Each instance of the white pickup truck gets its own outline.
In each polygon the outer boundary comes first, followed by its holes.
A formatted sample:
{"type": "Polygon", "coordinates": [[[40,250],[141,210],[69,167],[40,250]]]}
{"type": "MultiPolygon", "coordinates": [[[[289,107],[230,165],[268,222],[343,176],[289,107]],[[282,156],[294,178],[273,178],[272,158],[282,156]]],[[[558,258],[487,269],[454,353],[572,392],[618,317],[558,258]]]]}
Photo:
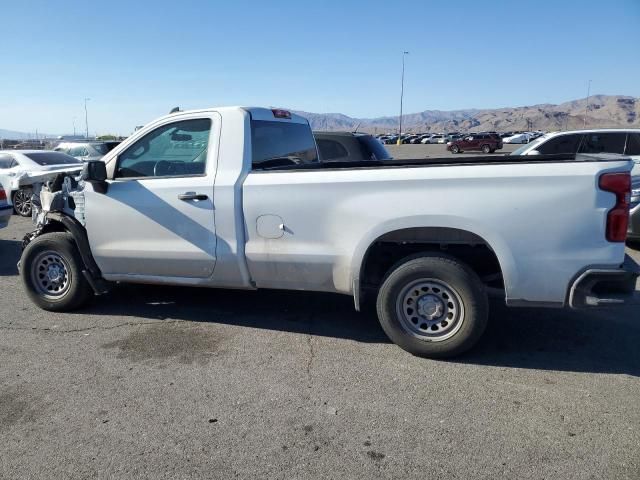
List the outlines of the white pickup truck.
{"type": "Polygon", "coordinates": [[[481,337],[488,319],[488,292],[499,292],[509,306],[580,307],[622,303],[634,290],[639,268],[625,253],[632,161],[618,155],[588,156],[486,157],[327,163],[319,162],[313,135],[306,120],[282,109],[227,107],[174,113],[152,122],[107,154],[102,160],[87,163],[79,179],[61,175],[45,183],[34,200],[36,229],[26,237],[19,270],[29,298],[45,310],[64,311],[81,307],[93,294],[105,293],[112,281],[245,289],[283,289],[334,292],[353,296],[356,308],[369,299],[376,301],[379,320],[386,333],[397,345],[417,355],[440,357],[456,355],[470,348],[481,337]]]}

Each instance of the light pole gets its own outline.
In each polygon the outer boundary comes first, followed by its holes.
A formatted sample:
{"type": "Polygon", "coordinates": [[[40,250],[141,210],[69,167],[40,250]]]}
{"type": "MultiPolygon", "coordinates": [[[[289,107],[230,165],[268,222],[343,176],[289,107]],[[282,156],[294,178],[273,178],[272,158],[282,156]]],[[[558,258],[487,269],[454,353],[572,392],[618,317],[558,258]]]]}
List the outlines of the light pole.
{"type": "Polygon", "coordinates": [[[584,120],[583,124],[583,128],[586,128],[587,118],[587,113],[589,105],[590,95],[590,88],[592,80],[589,80],[588,83],[587,98],[585,108],[584,120]]]}
{"type": "Polygon", "coordinates": [[[402,60],[402,69],[401,84],[400,107],[399,126],[399,130],[397,142],[397,145],[402,145],[402,140],[401,136],[402,134],[402,127],[403,105],[403,96],[404,84],[405,62],[405,56],[410,53],[407,51],[403,51],[402,60]]]}
{"type": "Polygon", "coordinates": [[[75,122],[77,117],[75,115],[72,120],[73,122],[73,135],[75,138],[76,134],[76,126],[75,122]]]}
{"type": "Polygon", "coordinates": [[[88,140],[89,136],[88,118],[87,107],[87,101],[92,100],[89,98],[85,98],[84,101],[85,117],[86,137],[88,140]]]}

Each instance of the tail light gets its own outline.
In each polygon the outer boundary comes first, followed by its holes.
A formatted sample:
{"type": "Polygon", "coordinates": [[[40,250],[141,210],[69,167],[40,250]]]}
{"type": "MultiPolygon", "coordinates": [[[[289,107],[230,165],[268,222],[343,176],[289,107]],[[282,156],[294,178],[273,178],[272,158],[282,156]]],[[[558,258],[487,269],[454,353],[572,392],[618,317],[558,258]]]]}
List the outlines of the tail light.
{"type": "Polygon", "coordinates": [[[607,213],[606,232],[606,237],[609,242],[624,242],[626,239],[629,219],[631,181],[630,174],[628,173],[607,173],[602,175],[599,180],[599,186],[601,190],[616,194],[616,205],[607,213]]]}
{"type": "Polygon", "coordinates": [[[7,199],[6,193],[2,186],[0,186],[0,201],[6,201],[7,199]]]}

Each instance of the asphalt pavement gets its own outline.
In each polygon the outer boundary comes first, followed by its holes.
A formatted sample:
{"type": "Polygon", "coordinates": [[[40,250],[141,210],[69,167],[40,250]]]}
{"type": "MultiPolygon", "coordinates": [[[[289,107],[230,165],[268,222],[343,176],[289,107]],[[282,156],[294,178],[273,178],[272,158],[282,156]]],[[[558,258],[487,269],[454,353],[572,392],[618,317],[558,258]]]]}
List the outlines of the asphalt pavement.
{"type": "Polygon", "coordinates": [[[411,356],[387,341],[372,312],[355,313],[350,297],[336,295],[270,291],[252,292],[123,285],[77,313],[53,314],[39,310],[25,296],[16,270],[21,238],[30,228],[30,221],[15,216],[0,235],[0,478],[182,478],[299,478],[620,479],[640,479],[640,305],[586,312],[563,310],[508,309],[499,303],[492,304],[490,326],[479,346],[464,357],[450,361],[432,361],[411,356]]]}

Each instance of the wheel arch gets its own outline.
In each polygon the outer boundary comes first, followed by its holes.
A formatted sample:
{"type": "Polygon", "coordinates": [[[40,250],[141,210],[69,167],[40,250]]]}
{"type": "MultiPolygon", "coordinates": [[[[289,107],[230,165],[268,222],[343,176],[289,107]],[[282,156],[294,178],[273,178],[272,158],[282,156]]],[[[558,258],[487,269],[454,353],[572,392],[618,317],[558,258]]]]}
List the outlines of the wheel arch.
{"type": "Polygon", "coordinates": [[[85,268],[83,271],[84,276],[90,284],[96,294],[106,293],[108,291],[107,284],[102,277],[101,272],[92,255],[88,240],[86,230],[78,220],[70,216],[56,212],[50,212],[46,214],[46,221],[42,226],[33,232],[27,235],[23,241],[22,247],[23,251],[32,240],[44,234],[56,232],[66,232],[71,235],[75,243],[85,268]]]}
{"type": "MultiPolygon", "coordinates": [[[[505,286],[512,284],[517,276],[514,259],[505,241],[496,234],[483,229],[473,221],[450,217],[439,222],[432,219],[402,219],[380,226],[372,231],[358,245],[352,259],[352,290],[355,306],[359,310],[365,292],[369,287],[371,265],[379,264],[382,270],[376,273],[380,280],[398,260],[423,252],[441,252],[458,258],[468,263],[475,253],[479,254],[476,259],[484,258],[480,263],[469,265],[475,269],[483,262],[496,266],[505,286]],[[380,246],[384,255],[386,247],[397,250],[384,260],[380,261],[380,246]]],[[[508,295],[508,287],[504,291],[508,295]]]]}

